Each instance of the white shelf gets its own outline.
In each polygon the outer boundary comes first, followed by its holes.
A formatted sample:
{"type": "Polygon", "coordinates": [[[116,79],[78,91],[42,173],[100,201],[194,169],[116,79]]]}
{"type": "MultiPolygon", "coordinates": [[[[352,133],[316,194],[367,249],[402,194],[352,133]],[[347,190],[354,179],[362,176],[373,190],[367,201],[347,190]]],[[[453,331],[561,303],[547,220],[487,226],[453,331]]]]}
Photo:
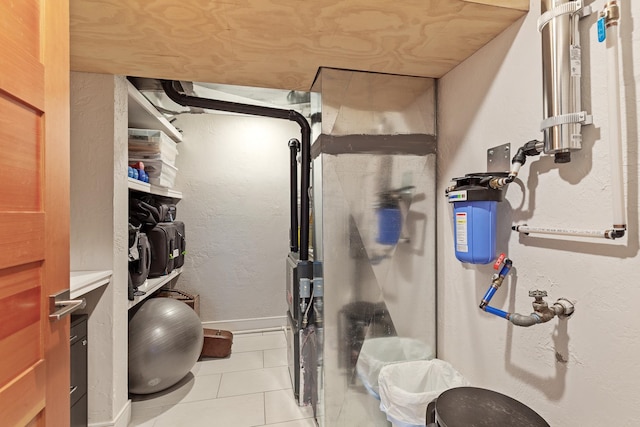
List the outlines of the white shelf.
{"type": "Polygon", "coordinates": [[[176,199],[182,199],[182,193],[171,189],[154,185],[137,180],[129,177],[128,180],[128,187],[130,190],[134,190],[162,196],[169,197],[176,199]]]}
{"type": "Polygon", "coordinates": [[[104,271],[71,271],[70,278],[70,298],[76,298],[109,283],[112,275],[112,270],[106,270],[104,271]]]}
{"type": "Polygon", "coordinates": [[[131,82],[127,81],[128,85],[128,119],[129,127],[136,128],[161,130],[177,143],[182,141],[182,134],[148,101],[135,87],[131,82]]]}
{"type": "Polygon", "coordinates": [[[144,284],[138,287],[139,291],[145,292],[145,295],[136,296],[133,301],[129,301],[128,309],[130,309],[141,302],[146,299],[150,296],[156,291],[176,277],[182,272],[182,267],[173,270],[170,274],[157,278],[147,279],[144,284]]]}

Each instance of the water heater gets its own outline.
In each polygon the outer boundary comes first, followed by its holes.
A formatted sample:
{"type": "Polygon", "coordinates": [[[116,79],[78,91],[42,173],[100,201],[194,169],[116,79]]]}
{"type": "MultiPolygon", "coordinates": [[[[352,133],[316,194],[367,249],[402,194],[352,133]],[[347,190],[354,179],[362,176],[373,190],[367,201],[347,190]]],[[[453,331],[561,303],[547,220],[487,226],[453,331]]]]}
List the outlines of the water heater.
{"type": "Polygon", "coordinates": [[[499,177],[507,176],[507,173],[475,173],[452,179],[456,183],[447,189],[448,202],[453,204],[453,217],[455,244],[455,254],[457,259],[465,263],[478,264],[486,264],[492,262],[496,257],[496,217],[497,203],[504,200],[504,190],[491,188],[489,184],[492,179],[499,177]]]}

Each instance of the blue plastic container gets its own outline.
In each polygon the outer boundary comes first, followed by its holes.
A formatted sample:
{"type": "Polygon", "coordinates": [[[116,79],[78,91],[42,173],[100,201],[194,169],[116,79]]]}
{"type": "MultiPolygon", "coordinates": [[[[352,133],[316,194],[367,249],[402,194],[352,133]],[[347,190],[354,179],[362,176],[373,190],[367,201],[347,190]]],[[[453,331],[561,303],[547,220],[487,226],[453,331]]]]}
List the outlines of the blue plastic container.
{"type": "Polygon", "coordinates": [[[400,237],[402,225],[401,213],[399,208],[391,207],[385,207],[377,209],[378,221],[378,231],[377,242],[386,245],[396,245],[400,237]]]}
{"type": "Polygon", "coordinates": [[[455,251],[456,258],[464,263],[485,264],[492,262],[496,256],[496,217],[497,201],[462,201],[453,203],[455,251]]]}

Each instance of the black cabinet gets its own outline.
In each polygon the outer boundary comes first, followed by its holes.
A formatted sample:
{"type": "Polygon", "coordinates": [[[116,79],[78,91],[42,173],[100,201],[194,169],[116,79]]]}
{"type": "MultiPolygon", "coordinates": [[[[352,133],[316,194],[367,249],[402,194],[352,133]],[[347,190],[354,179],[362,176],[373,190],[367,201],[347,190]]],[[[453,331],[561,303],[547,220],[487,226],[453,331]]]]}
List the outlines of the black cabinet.
{"type": "Polygon", "coordinates": [[[88,345],[87,332],[87,315],[71,315],[70,340],[70,369],[71,373],[70,392],[71,418],[71,427],[86,427],[88,423],[87,390],[87,349],[88,345]]]}

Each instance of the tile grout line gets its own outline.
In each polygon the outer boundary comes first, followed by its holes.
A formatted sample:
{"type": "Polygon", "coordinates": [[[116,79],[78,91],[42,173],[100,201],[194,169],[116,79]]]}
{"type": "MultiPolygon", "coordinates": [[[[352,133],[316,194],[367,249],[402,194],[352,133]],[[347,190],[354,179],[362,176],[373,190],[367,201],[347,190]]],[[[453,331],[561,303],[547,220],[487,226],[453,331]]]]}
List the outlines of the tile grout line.
{"type": "Polygon", "coordinates": [[[224,373],[221,373],[220,376],[220,380],[218,384],[218,386],[216,392],[216,398],[215,396],[216,400],[219,396],[221,386],[224,373]]]}
{"type": "Polygon", "coordinates": [[[264,425],[267,425],[266,406],[267,406],[266,401],[266,392],[263,392],[263,405],[264,425]]]}
{"type": "MultiPolygon", "coordinates": [[[[216,398],[216,399],[220,399],[227,398],[244,396],[256,394],[261,393],[265,393],[278,391],[293,390],[290,386],[286,388],[270,389],[269,390],[261,391],[257,391],[239,394],[235,394],[216,398]]],[[[202,399],[205,400],[214,400],[212,399],[202,399]]]]}
{"type": "MultiPolygon", "coordinates": [[[[253,372],[263,370],[274,370],[280,368],[284,368],[288,366],[289,365],[278,365],[280,366],[267,367],[248,369],[236,371],[233,371],[223,372],[229,374],[234,373],[236,374],[246,372],[253,372]]],[[[216,374],[212,374],[210,375],[214,375],[216,374]]],[[[263,365],[264,367],[264,362],[263,365]]],[[[223,373],[218,373],[221,374],[223,373]]]]}

